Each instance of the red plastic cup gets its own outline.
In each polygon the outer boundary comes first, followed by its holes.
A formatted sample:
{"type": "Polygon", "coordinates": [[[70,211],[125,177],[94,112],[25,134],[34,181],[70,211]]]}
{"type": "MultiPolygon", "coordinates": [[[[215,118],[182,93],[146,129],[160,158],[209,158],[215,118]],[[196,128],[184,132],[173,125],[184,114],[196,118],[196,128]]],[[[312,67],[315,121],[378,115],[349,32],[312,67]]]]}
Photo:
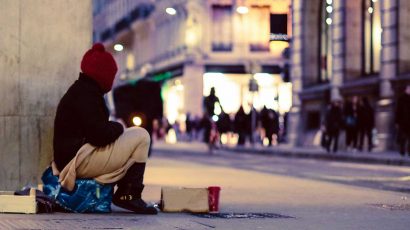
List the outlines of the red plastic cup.
{"type": "Polygon", "coordinates": [[[212,187],[208,187],[209,196],[208,194],[209,201],[208,203],[209,205],[209,212],[212,213],[218,213],[219,211],[219,199],[221,187],[217,186],[210,186],[212,187]]]}

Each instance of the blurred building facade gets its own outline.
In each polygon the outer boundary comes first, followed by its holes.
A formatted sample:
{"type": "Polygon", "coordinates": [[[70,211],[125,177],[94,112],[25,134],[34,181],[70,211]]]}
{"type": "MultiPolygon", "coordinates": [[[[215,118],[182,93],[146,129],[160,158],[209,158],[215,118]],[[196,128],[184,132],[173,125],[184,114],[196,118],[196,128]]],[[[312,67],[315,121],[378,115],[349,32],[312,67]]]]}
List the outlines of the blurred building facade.
{"type": "Polygon", "coordinates": [[[292,30],[290,11],[290,0],[122,0],[114,1],[94,0],[94,40],[101,42],[114,53],[120,69],[115,85],[121,85],[131,80],[147,77],[163,83],[164,114],[172,124],[176,120],[183,121],[186,113],[202,117],[202,98],[209,94],[211,87],[215,87],[222,108],[228,113],[235,113],[241,105],[249,112],[251,103],[259,110],[265,105],[285,113],[289,111],[292,102],[291,91],[291,83],[286,82],[288,61],[286,57],[292,30]],[[249,86],[251,78],[255,79],[259,86],[257,92],[252,92],[249,86]],[[123,51],[115,51],[113,46],[121,44],[123,51]]]}
{"type": "Polygon", "coordinates": [[[223,108],[229,113],[235,112],[241,104],[249,110],[249,100],[254,100],[256,108],[266,105],[285,113],[290,109],[288,125],[288,140],[291,145],[304,146],[312,145],[314,137],[320,128],[326,107],[331,100],[347,100],[356,95],[368,97],[376,113],[377,147],[381,150],[392,149],[395,143],[394,114],[396,98],[402,93],[403,84],[410,81],[410,52],[405,52],[410,45],[408,28],[410,9],[410,2],[403,0],[205,0],[156,0],[126,0],[116,1],[94,0],[94,40],[104,42],[110,49],[116,44],[123,44],[124,52],[114,52],[122,71],[115,84],[121,84],[124,80],[142,77],[150,77],[161,80],[167,79],[164,84],[165,114],[173,120],[188,112],[200,115],[202,108],[202,97],[208,95],[210,87],[215,87],[223,108]],[[248,82],[252,76],[258,80],[259,91],[256,95],[249,92],[248,82]],[[286,73],[290,65],[290,74],[286,73]],[[291,84],[285,82],[290,78],[291,84]],[[286,52],[290,45],[290,53],[286,52]]]}
{"type": "Polygon", "coordinates": [[[293,106],[291,110],[289,123],[290,127],[289,141],[294,145],[311,145],[313,134],[320,128],[322,115],[327,103],[334,99],[348,99],[355,95],[369,97],[375,110],[378,146],[380,150],[392,149],[395,143],[394,116],[395,103],[396,99],[403,91],[404,82],[410,82],[410,53],[407,51],[410,45],[408,28],[410,11],[410,2],[405,0],[292,0],[293,36],[291,47],[291,77],[293,85],[293,106]]]}

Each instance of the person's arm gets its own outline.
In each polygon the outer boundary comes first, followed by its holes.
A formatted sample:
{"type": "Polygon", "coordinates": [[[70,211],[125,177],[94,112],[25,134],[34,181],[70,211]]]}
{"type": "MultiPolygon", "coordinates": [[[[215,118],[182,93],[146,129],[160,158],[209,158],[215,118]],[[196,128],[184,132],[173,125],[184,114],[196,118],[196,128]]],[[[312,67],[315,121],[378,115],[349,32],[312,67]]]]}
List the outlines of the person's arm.
{"type": "Polygon", "coordinates": [[[103,100],[102,100],[94,95],[88,95],[78,100],[78,107],[82,124],[83,128],[84,126],[85,141],[95,146],[100,147],[107,145],[115,141],[123,132],[123,127],[120,123],[112,121],[108,121],[105,115],[103,100]]]}

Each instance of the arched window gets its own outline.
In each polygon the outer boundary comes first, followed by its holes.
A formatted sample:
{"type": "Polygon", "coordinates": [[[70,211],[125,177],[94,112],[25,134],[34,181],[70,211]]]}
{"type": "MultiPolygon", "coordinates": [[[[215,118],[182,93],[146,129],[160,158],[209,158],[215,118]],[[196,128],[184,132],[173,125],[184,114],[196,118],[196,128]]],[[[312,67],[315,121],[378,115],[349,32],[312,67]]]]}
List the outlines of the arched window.
{"type": "Polygon", "coordinates": [[[331,26],[332,22],[333,2],[332,0],[322,0],[321,3],[320,26],[320,41],[319,70],[319,82],[327,82],[331,78],[332,72],[332,47],[331,26]]]}
{"type": "Polygon", "coordinates": [[[362,50],[362,69],[364,75],[369,75],[377,73],[380,71],[380,65],[381,43],[381,34],[382,30],[381,25],[381,19],[380,0],[363,0],[362,17],[362,29],[363,33],[362,50]]]}

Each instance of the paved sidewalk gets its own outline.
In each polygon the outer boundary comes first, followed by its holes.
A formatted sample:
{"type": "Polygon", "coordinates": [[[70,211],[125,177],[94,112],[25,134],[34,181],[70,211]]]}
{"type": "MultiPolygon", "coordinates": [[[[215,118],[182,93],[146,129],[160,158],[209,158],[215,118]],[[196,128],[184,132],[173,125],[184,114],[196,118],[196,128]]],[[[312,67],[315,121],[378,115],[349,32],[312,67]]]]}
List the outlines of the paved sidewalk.
{"type": "MultiPolygon", "coordinates": [[[[288,145],[282,144],[281,145],[269,147],[260,146],[260,145],[252,147],[250,146],[243,147],[223,146],[215,151],[225,151],[235,153],[258,154],[268,155],[293,158],[306,158],[339,161],[363,163],[376,164],[381,164],[403,166],[410,166],[410,157],[408,156],[403,157],[397,152],[390,151],[386,152],[352,152],[340,151],[336,153],[327,153],[323,148],[317,147],[292,147],[288,145]]],[[[154,143],[153,148],[157,151],[180,152],[185,152],[208,153],[208,147],[204,143],[198,142],[179,142],[175,144],[170,144],[160,141],[154,143]]]]}

